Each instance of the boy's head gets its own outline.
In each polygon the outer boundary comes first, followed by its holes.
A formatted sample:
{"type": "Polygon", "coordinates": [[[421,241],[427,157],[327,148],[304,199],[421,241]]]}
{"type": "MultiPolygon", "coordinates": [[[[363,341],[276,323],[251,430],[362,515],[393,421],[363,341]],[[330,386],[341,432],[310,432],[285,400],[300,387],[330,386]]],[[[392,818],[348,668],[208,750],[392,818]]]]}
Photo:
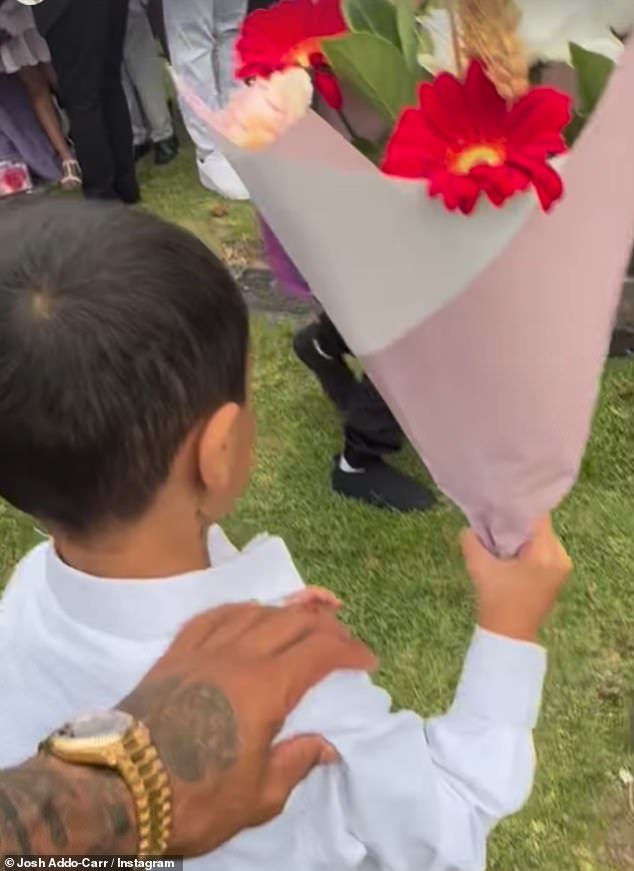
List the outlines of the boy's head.
{"type": "Polygon", "coordinates": [[[48,525],[53,532],[80,539],[106,528],[130,525],[143,518],[165,494],[200,517],[216,520],[230,509],[248,482],[253,430],[248,398],[248,320],[245,305],[230,275],[213,253],[189,233],[142,213],[115,206],[49,198],[0,210],[0,495],[48,525]]]}

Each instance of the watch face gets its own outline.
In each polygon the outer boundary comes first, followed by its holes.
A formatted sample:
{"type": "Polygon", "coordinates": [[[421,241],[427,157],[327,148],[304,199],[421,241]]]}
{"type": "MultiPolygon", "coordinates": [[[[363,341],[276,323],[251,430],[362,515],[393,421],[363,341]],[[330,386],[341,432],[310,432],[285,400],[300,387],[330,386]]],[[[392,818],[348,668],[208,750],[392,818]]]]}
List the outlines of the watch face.
{"type": "Polygon", "coordinates": [[[129,714],[118,711],[108,711],[99,713],[83,715],[61,727],[57,733],[58,738],[82,740],[97,740],[104,742],[120,740],[135,722],[129,714]]]}

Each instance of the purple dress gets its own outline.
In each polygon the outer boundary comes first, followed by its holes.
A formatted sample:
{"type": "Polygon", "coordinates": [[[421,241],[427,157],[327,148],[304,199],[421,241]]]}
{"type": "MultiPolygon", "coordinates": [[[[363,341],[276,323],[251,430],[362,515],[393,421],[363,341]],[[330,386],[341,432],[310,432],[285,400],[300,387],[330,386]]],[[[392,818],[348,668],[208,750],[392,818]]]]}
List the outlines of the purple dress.
{"type": "Polygon", "coordinates": [[[13,75],[0,74],[0,161],[19,162],[25,163],[33,173],[46,181],[57,181],[61,174],[61,167],[56,154],[33,112],[29,98],[17,76],[13,75]]]}
{"type": "Polygon", "coordinates": [[[48,63],[51,59],[47,44],[36,28],[32,10],[16,0],[4,0],[0,5],[0,27],[9,37],[5,40],[0,41],[0,73],[13,73],[26,66],[36,66],[42,63],[48,63]]]}

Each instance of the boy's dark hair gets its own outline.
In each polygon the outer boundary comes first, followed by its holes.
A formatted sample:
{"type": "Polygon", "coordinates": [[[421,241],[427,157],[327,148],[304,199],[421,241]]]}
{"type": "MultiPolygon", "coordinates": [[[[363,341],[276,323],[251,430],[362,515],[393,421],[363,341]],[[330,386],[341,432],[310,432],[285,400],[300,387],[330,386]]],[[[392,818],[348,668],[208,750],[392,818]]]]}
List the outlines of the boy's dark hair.
{"type": "Polygon", "coordinates": [[[143,513],[166,478],[178,449],[194,426],[227,402],[245,402],[248,343],[248,319],[245,304],[229,273],[214,254],[190,233],[150,216],[118,206],[49,198],[0,208],[0,495],[24,511],[77,535],[109,521],[130,521],[143,513]]]}

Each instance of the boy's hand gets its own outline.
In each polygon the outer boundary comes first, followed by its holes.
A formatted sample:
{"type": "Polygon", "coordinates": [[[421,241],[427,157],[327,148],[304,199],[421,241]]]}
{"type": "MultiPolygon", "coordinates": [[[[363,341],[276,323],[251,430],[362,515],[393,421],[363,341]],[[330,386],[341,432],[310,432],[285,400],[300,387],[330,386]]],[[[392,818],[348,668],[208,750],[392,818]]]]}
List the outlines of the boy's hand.
{"type": "Polygon", "coordinates": [[[478,622],[482,628],[497,634],[524,641],[535,642],[541,627],[550,613],[572,569],[572,562],[553,530],[550,518],[548,515],[537,523],[533,537],[521,550],[516,558],[508,560],[498,559],[488,552],[471,529],[463,534],[461,542],[467,570],[475,586],[478,600],[478,622]]]}
{"type": "Polygon", "coordinates": [[[340,611],[343,605],[340,599],[333,593],[327,589],[315,586],[309,586],[300,591],[289,596],[285,601],[285,605],[321,606],[325,606],[331,609],[336,613],[340,611]]]}

